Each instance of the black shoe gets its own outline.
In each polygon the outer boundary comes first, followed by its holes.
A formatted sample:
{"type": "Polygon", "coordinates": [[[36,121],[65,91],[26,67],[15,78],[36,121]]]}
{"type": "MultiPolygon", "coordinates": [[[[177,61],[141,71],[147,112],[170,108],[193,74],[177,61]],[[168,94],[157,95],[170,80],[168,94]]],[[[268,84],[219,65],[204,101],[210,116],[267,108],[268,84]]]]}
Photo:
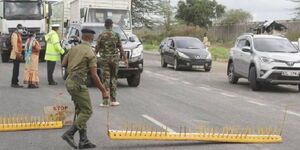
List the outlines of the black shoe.
{"type": "Polygon", "coordinates": [[[80,136],[79,147],[78,145],[79,149],[83,149],[96,148],[96,145],[90,142],[87,137],[86,132],[86,130],[80,130],[79,132],[80,136]]]}
{"type": "Polygon", "coordinates": [[[76,143],[74,141],[74,136],[75,134],[78,130],[74,124],[69,130],[62,135],[62,139],[66,141],[69,145],[75,149],[77,149],[76,143]]]}
{"type": "Polygon", "coordinates": [[[22,88],[24,87],[18,84],[11,84],[11,87],[14,88],[22,88]]]}
{"type": "Polygon", "coordinates": [[[49,85],[57,85],[58,83],[54,81],[53,82],[49,82],[49,85]]]}

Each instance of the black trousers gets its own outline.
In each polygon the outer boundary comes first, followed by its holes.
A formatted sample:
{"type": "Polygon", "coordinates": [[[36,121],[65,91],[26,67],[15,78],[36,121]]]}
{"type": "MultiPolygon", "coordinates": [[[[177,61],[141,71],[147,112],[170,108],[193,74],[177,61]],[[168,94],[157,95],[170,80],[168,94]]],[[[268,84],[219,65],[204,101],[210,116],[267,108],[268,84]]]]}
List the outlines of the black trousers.
{"type": "Polygon", "coordinates": [[[15,59],[17,60],[13,60],[13,73],[12,77],[11,84],[15,85],[18,84],[19,80],[18,81],[19,73],[20,60],[15,59]]]}
{"type": "Polygon", "coordinates": [[[54,82],[53,75],[55,69],[56,63],[56,61],[47,61],[47,72],[48,82],[50,83],[54,82]]]}

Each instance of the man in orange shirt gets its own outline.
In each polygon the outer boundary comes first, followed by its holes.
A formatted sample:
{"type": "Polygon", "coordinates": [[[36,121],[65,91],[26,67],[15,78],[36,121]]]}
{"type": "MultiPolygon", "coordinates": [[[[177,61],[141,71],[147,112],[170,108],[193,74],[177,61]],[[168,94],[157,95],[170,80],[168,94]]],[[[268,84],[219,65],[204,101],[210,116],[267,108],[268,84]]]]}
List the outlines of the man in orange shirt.
{"type": "Polygon", "coordinates": [[[16,31],[12,33],[11,40],[12,49],[10,57],[13,61],[13,72],[11,84],[11,87],[16,88],[21,88],[24,86],[21,86],[18,84],[19,80],[18,81],[19,71],[20,61],[21,61],[23,57],[22,53],[23,49],[22,44],[22,38],[21,34],[24,30],[23,31],[23,27],[20,23],[19,25],[18,23],[16,31]]]}

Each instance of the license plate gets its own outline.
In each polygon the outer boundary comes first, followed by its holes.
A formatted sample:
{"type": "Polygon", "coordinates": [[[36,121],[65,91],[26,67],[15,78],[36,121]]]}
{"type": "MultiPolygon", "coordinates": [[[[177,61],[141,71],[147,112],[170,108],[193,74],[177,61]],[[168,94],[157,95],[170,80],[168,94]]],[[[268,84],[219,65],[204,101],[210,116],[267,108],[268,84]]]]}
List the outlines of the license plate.
{"type": "Polygon", "coordinates": [[[299,76],[299,72],[291,71],[283,71],[282,74],[282,76],[297,77],[299,76]]]}
{"type": "Polygon", "coordinates": [[[124,61],[120,61],[119,63],[119,67],[125,67],[126,66],[124,61]]]}
{"type": "Polygon", "coordinates": [[[198,65],[193,65],[192,68],[195,69],[201,69],[203,67],[198,65]]]}

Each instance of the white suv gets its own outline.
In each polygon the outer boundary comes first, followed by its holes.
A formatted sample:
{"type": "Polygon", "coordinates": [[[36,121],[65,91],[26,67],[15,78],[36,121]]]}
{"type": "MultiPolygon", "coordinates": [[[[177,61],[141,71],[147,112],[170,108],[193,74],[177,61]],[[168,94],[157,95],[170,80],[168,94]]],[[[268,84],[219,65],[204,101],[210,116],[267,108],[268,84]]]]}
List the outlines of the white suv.
{"type": "Polygon", "coordinates": [[[234,47],[230,51],[230,57],[228,63],[228,67],[227,72],[229,83],[236,84],[240,78],[245,78],[249,80],[251,88],[255,91],[260,90],[261,86],[263,82],[274,84],[284,84],[297,85],[300,92],[300,55],[299,48],[295,47],[288,39],[282,37],[270,35],[260,35],[246,34],[239,37],[236,42],[234,47]]]}

